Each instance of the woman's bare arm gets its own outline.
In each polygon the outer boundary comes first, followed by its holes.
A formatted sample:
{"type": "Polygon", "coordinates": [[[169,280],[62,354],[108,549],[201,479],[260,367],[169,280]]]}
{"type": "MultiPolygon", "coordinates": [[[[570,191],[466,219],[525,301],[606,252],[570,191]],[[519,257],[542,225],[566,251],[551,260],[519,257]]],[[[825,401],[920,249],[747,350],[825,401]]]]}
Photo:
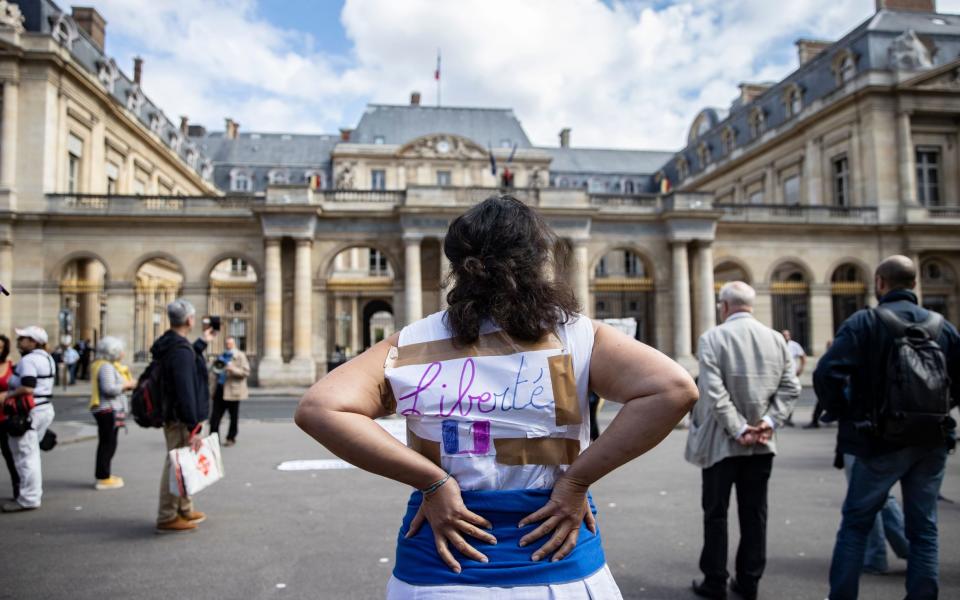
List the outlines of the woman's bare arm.
{"type": "Polygon", "coordinates": [[[378,474],[422,490],[445,476],[445,472],[427,458],[404,445],[372,420],[388,414],[381,401],[381,394],[387,384],[384,375],[384,364],[390,347],[397,344],[399,334],[395,334],[331,372],[313,385],[301,399],[295,414],[295,421],[298,426],[340,458],[362,469],[378,474]]]}

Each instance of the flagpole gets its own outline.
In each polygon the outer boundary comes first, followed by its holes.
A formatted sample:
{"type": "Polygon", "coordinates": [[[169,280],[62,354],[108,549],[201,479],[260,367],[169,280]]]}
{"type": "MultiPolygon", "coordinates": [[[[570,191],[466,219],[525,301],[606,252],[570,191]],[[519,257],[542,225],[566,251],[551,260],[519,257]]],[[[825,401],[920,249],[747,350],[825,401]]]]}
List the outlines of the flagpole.
{"type": "Polygon", "coordinates": [[[435,73],[435,77],[437,89],[437,107],[441,107],[441,53],[438,47],[437,58],[437,65],[435,73]]]}

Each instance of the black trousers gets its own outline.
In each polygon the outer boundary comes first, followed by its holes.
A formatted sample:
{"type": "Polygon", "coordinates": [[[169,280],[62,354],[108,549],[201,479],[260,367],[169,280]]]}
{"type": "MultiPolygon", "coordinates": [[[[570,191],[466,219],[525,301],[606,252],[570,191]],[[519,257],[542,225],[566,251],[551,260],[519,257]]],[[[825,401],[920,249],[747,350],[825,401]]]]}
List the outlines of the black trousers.
{"type": "Polygon", "coordinates": [[[768,483],[772,468],[773,454],[751,456],[729,457],[702,471],[702,506],[704,513],[704,544],[700,559],[700,568],[705,576],[705,585],[711,589],[725,590],[727,578],[728,532],[727,519],[731,488],[736,487],[737,504],[741,535],[736,558],[736,579],[747,592],[755,590],[765,568],[768,483]]]}
{"type": "Polygon", "coordinates": [[[111,475],[111,463],[116,451],[117,446],[119,429],[116,423],[114,411],[101,411],[94,414],[98,429],[98,441],[96,453],[95,479],[108,479],[111,475]]]}
{"type": "Polygon", "coordinates": [[[0,424],[0,449],[10,475],[13,491],[13,499],[19,498],[19,490],[20,478],[15,465],[12,452],[9,445],[9,437],[4,424],[0,424]]]}
{"type": "Polygon", "coordinates": [[[811,423],[819,424],[820,419],[824,412],[824,410],[818,397],[817,398],[812,417],[811,423]]]}
{"type": "Polygon", "coordinates": [[[210,433],[217,433],[219,430],[219,425],[225,411],[229,412],[230,420],[230,424],[227,436],[227,440],[235,440],[238,432],[238,414],[240,401],[232,401],[224,400],[223,395],[223,386],[219,384],[215,388],[212,414],[210,420],[210,433]]]}

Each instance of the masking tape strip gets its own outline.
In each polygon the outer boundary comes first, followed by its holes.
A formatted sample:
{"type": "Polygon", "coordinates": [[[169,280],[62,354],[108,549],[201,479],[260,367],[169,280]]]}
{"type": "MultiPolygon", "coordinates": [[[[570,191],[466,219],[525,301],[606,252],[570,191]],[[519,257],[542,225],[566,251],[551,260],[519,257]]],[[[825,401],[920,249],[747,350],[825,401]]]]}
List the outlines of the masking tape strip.
{"type": "Polygon", "coordinates": [[[407,431],[407,443],[408,447],[421,454],[439,466],[441,466],[441,450],[439,442],[424,439],[417,436],[408,426],[407,431]]]}
{"type": "Polygon", "coordinates": [[[551,334],[536,342],[516,341],[502,330],[493,333],[480,336],[475,343],[465,346],[455,346],[453,338],[407,345],[399,347],[397,359],[392,362],[392,367],[400,367],[472,357],[487,356],[503,356],[526,352],[546,350],[563,350],[563,344],[555,334],[551,334]]]}
{"type": "Polygon", "coordinates": [[[580,453],[580,444],[579,439],[560,438],[496,438],[494,441],[496,453],[496,463],[513,466],[529,465],[570,465],[580,453]]]}
{"type": "Polygon", "coordinates": [[[583,422],[578,399],[573,369],[573,363],[571,354],[561,354],[549,357],[548,362],[553,391],[555,406],[555,421],[557,426],[570,425],[579,425],[583,422]]]}

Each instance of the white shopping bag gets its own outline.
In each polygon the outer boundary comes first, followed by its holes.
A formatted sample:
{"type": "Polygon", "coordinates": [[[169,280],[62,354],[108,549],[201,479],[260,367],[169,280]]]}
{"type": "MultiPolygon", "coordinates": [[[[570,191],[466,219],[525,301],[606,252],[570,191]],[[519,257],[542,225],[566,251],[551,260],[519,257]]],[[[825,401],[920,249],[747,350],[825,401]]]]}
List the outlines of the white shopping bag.
{"type": "Polygon", "coordinates": [[[224,472],[218,434],[214,433],[202,440],[202,446],[196,453],[189,446],[177,448],[170,451],[169,456],[171,463],[169,486],[170,492],[181,497],[191,496],[204,489],[223,478],[224,472]]]}

